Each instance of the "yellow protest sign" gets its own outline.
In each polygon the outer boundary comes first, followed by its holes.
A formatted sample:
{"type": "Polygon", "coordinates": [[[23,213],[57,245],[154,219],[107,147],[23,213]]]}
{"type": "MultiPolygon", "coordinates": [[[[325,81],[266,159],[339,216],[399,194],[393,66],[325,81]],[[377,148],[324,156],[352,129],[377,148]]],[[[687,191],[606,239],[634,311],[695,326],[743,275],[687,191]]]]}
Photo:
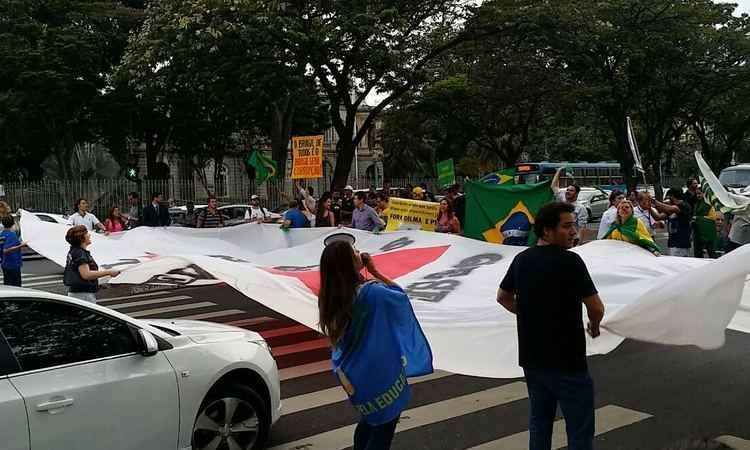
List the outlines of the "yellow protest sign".
{"type": "Polygon", "coordinates": [[[396,198],[391,197],[389,202],[388,221],[386,231],[394,231],[406,229],[420,229],[426,231],[435,231],[439,207],[438,203],[396,198]]]}
{"type": "Polygon", "coordinates": [[[323,147],[324,135],[317,135],[315,136],[297,136],[292,138],[293,164],[292,175],[291,179],[303,179],[322,178],[323,152],[323,147]]]}

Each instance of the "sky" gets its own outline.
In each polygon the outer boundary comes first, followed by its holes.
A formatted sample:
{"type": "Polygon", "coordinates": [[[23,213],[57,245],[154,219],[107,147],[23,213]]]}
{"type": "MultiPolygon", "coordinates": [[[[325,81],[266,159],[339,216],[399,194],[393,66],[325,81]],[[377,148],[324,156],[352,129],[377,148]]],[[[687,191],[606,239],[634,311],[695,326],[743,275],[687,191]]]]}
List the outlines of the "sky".
{"type": "Polygon", "coordinates": [[[738,7],[736,11],[735,9],[735,14],[748,13],[750,14],[750,0],[723,0],[722,3],[734,3],[738,4],[738,7]]]}

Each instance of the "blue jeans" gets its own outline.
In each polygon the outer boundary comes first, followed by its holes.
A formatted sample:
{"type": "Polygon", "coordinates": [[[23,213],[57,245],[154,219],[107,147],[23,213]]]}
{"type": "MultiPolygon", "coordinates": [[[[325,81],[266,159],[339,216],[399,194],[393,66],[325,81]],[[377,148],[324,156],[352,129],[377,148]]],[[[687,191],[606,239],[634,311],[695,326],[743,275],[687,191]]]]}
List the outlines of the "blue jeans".
{"type": "Polygon", "coordinates": [[[592,450],[595,425],[594,412],[594,400],[593,381],[587,372],[570,373],[552,370],[524,369],[530,402],[529,450],[551,450],[552,433],[558,402],[565,420],[569,450],[592,450]]]}
{"type": "Polygon", "coordinates": [[[355,429],[353,450],[390,450],[391,444],[399,418],[398,417],[392,421],[378,426],[373,426],[366,423],[363,417],[360,421],[355,429]]]}

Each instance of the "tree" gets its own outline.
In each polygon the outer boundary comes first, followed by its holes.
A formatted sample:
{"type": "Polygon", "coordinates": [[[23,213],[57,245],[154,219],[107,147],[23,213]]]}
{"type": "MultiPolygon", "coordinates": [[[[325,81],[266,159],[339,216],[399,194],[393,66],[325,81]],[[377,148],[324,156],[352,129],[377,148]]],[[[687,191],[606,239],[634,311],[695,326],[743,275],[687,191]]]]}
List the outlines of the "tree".
{"type": "Polygon", "coordinates": [[[308,64],[327,99],[331,122],[339,137],[332,189],[341,189],[347,182],[354,156],[354,149],[368,132],[379,114],[400,97],[431,79],[433,72],[431,65],[442,54],[471,37],[463,31],[462,24],[471,8],[465,2],[458,0],[408,0],[375,2],[363,1],[292,0],[281,2],[273,0],[259,1],[262,11],[268,18],[268,30],[284,48],[292,52],[297,60],[308,64]],[[368,113],[363,123],[355,131],[355,118],[360,107],[372,91],[387,94],[368,113]]]}
{"type": "MultiPolygon", "coordinates": [[[[568,83],[561,63],[554,54],[549,55],[529,36],[498,33],[457,47],[440,60],[442,79],[429,85],[414,95],[405,97],[388,115],[385,144],[392,165],[405,163],[409,167],[408,159],[432,161],[451,157],[458,160],[469,154],[483,161],[494,163],[492,168],[513,166],[532,144],[532,132],[550,115],[556,113],[565,99],[568,83]]],[[[470,23],[469,27],[481,26],[488,18],[482,17],[470,23]]],[[[430,175],[434,175],[434,164],[430,164],[430,175]]]]}
{"type": "Polygon", "coordinates": [[[273,155],[282,174],[286,163],[289,137],[295,124],[309,125],[309,117],[314,117],[318,98],[310,78],[304,77],[304,67],[270,42],[249,1],[227,3],[204,0],[179,1],[167,0],[154,3],[149,7],[148,17],[141,30],[131,40],[120,74],[142,103],[141,110],[158,116],[161,130],[157,132],[144,127],[147,146],[149,137],[155,135],[164,139],[154,144],[155,150],[169,142],[173,148],[192,162],[193,168],[205,182],[204,166],[211,159],[218,165],[226,154],[237,150],[239,144],[236,133],[246,130],[260,130],[270,138],[273,155]]]}
{"type": "Polygon", "coordinates": [[[539,36],[546,36],[546,48],[558,53],[572,79],[577,83],[582,100],[592,106],[607,122],[614,140],[617,157],[630,186],[634,185],[633,161],[627,140],[626,117],[633,116],[637,119],[643,156],[652,173],[656,172],[664,150],[685,130],[685,120],[680,117],[698,91],[703,91],[718,74],[728,74],[724,69],[731,69],[736,62],[737,54],[725,45],[745,32],[743,27],[726,28],[735,24],[729,6],[705,0],[687,2],[675,0],[614,0],[598,2],[567,0],[551,4],[531,2],[516,11],[527,19],[533,15],[539,36]],[[726,38],[725,33],[734,33],[732,39],[726,38]]]}
{"type": "Polygon", "coordinates": [[[70,163],[75,150],[80,144],[96,140],[95,128],[92,124],[96,113],[94,105],[107,85],[113,62],[118,60],[129,25],[137,21],[138,12],[122,1],[109,3],[77,0],[42,0],[33,2],[10,0],[0,3],[0,106],[3,113],[0,122],[0,134],[2,138],[3,154],[11,156],[6,167],[14,174],[40,178],[42,161],[50,155],[55,158],[61,176],[69,178],[75,175],[70,163]]]}

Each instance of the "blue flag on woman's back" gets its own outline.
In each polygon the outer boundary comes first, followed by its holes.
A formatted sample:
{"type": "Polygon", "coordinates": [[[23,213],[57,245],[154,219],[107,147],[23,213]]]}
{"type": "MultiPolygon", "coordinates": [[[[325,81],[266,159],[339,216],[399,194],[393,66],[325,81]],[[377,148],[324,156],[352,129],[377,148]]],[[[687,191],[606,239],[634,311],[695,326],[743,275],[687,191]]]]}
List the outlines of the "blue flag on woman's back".
{"type": "Polygon", "coordinates": [[[332,356],[333,368],[353,404],[370,425],[380,425],[394,420],[406,406],[411,393],[406,378],[433,373],[432,353],[428,342],[418,323],[407,295],[398,286],[388,286],[378,282],[369,282],[361,287],[353,307],[352,319],[343,338],[336,346],[332,356]]]}

